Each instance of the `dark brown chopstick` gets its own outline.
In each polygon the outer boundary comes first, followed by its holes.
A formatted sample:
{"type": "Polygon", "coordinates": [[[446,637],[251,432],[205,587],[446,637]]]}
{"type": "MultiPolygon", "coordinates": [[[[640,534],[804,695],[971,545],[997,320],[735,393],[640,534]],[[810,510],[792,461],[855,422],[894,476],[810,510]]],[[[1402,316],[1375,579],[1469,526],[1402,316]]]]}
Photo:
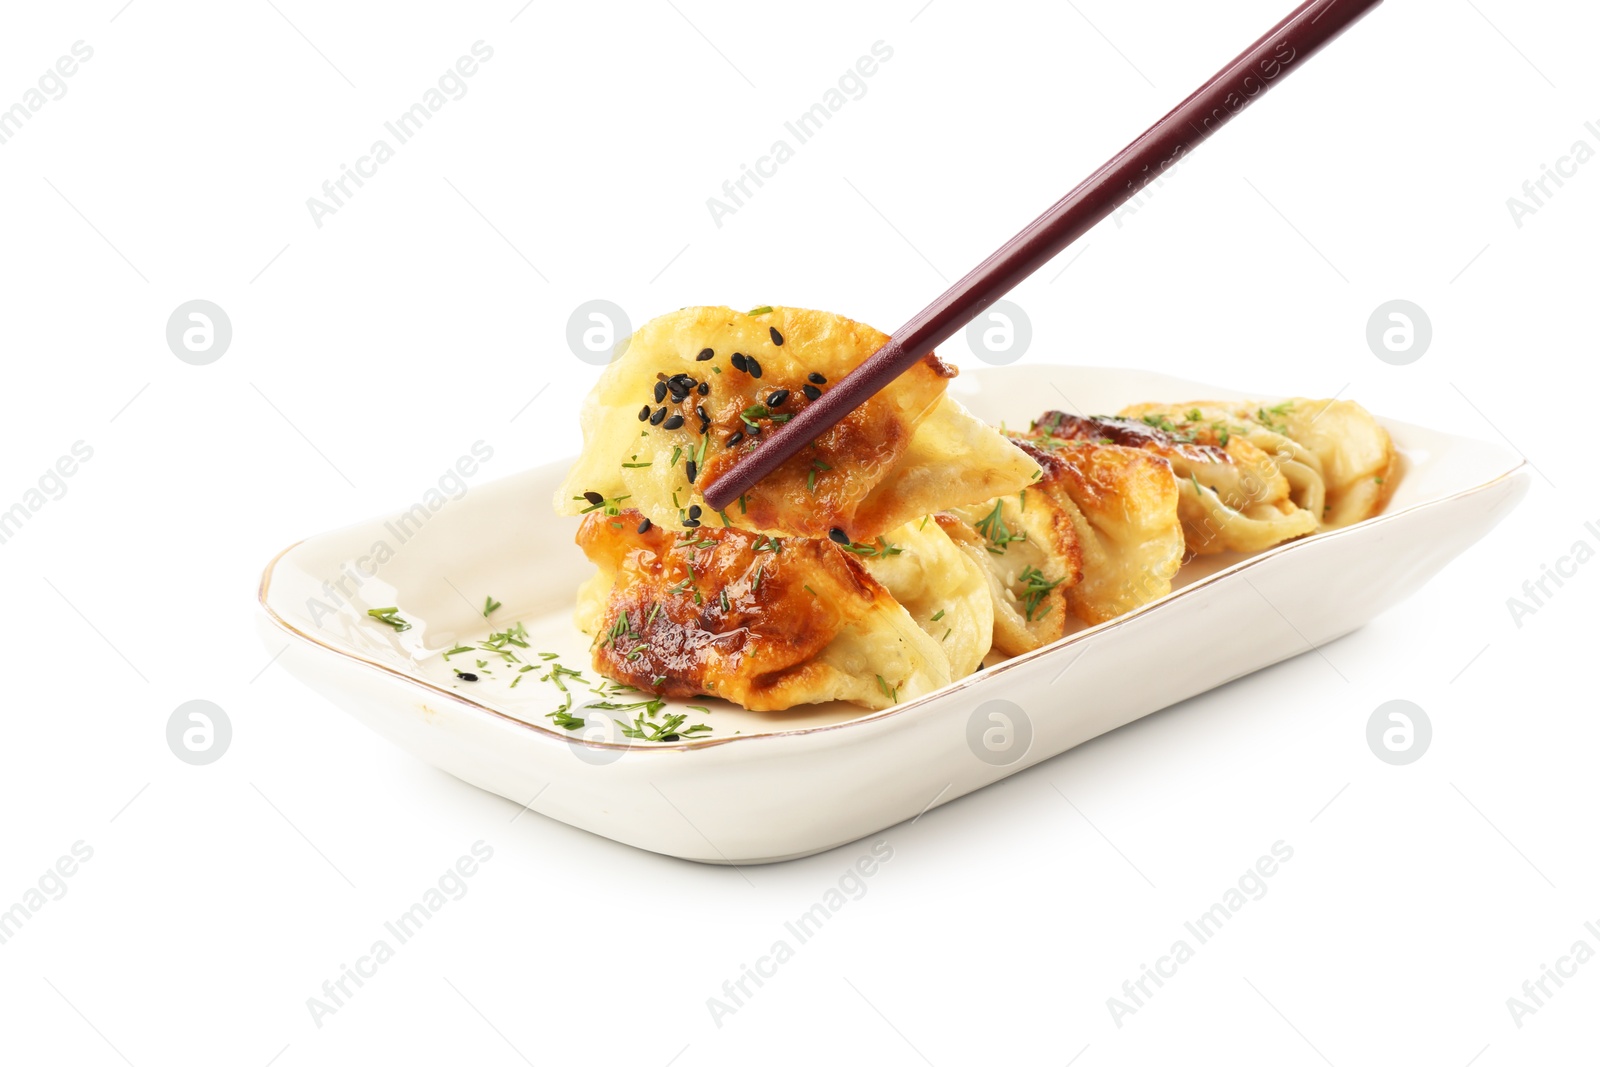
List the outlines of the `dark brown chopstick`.
{"type": "Polygon", "coordinates": [[[885,387],[1149,183],[1370,10],[1383,0],[1308,0],[1196,91],[897,331],[885,345],[707,486],[703,497],[712,508],[721,511],[796,452],[885,387]]]}

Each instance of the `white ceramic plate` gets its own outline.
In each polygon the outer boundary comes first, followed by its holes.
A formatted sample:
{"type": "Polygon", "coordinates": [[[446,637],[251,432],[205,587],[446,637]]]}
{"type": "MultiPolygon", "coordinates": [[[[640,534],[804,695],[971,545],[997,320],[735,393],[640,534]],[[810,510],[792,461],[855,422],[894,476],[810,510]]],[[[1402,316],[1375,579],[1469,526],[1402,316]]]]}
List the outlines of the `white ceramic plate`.
{"type": "MultiPolygon", "coordinates": [[[[563,697],[534,670],[512,687],[517,667],[481,653],[442,658],[445,651],[521,620],[532,645],[516,654],[541,666],[540,651],[594,679],[586,639],[571,623],[575,591],[593,570],[573,543],[577,520],[554,517],[549,502],[568,465],[555,464],[477,487],[433,514],[392,515],[299,542],[268,565],[260,586],[264,635],[288,669],[387,738],[440,769],[543,814],[630,845],[698,861],[741,864],[797,858],[855,840],[973,791],[1128,722],[1352,631],[1409,594],[1496,524],[1524,496],[1530,477],[1519,456],[1498,446],[1383,420],[1403,454],[1405,470],[1384,515],[1248,557],[1212,557],[1183,569],[1173,593],[1134,612],[882,712],[835,704],[781,713],[751,713],[714,700],[689,720],[712,725],[709,737],[669,743],[629,742],[606,721],[574,734],[546,718],[563,697]],[[367,616],[367,609],[396,606],[413,628],[397,633],[367,616]],[[486,595],[503,602],[490,621],[480,614],[486,595]],[[455,669],[480,674],[476,683],[456,679],[455,669]],[[1071,686],[1055,685],[1070,668],[1071,686]]],[[[1049,407],[1099,414],[1140,400],[1241,399],[1245,394],[1143,372],[1073,367],[1021,366],[966,372],[951,386],[963,403],[986,421],[1023,425],[1049,407]]],[[[576,710],[598,697],[573,680],[576,710]]]]}

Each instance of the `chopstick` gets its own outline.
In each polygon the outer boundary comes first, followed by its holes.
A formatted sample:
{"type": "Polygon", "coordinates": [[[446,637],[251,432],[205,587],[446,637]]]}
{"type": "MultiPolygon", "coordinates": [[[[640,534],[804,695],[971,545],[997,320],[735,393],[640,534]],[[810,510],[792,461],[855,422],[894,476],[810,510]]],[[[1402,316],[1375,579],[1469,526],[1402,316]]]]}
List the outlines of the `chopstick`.
{"type": "Polygon", "coordinates": [[[811,441],[891,383],[1028,276],[1123,204],[1265,92],[1383,0],[1309,0],[1276,25],[1197,90],[898,330],[880,349],[774,432],[704,489],[704,498],[713,510],[722,510],[811,441]]]}

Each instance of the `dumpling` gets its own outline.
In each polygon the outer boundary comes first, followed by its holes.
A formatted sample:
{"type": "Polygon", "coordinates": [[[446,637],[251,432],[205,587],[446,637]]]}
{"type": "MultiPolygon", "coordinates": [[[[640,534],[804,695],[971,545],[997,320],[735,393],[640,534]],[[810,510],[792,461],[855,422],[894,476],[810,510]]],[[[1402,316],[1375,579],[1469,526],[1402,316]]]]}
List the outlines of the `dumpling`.
{"type": "Polygon", "coordinates": [[[952,680],[963,678],[979,668],[993,641],[995,612],[986,575],[980,564],[960,549],[937,521],[927,516],[921,520],[893,530],[870,545],[851,544],[845,550],[856,554],[867,571],[889,591],[926,633],[935,638],[949,661],[952,680]]]}
{"type": "Polygon", "coordinates": [[[1178,488],[1170,463],[1143,450],[1083,441],[1043,443],[1019,436],[1013,442],[1041,465],[1042,477],[1027,490],[974,507],[955,509],[945,521],[950,532],[987,570],[995,603],[995,649],[1007,655],[1019,654],[1065,636],[1071,617],[1091,625],[1111,619],[1167,593],[1184,555],[1184,535],[1178,512],[1178,488]]]}
{"type": "Polygon", "coordinates": [[[1205,401],[1182,404],[1142,404],[1123,409],[1122,414],[1151,422],[1172,424],[1179,433],[1191,432],[1198,423],[1225,442],[1231,437],[1243,437],[1269,457],[1290,482],[1293,501],[1316,517],[1324,530],[1347,525],[1377,515],[1391,495],[1398,470],[1398,458],[1389,435],[1367,410],[1351,400],[1292,398],[1273,405],[1205,401]]]}
{"type": "Polygon", "coordinates": [[[1326,501],[1320,518],[1325,528],[1342,527],[1374,516],[1386,505],[1397,480],[1399,461],[1389,434],[1364,407],[1352,401],[1295,398],[1269,409],[1257,409],[1274,420],[1270,427],[1311,452],[1320,461],[1326,501]]]}
{"type": "MultiPolygon", "coordinates": [[[[597,497],[622,502],[668,528],[692,527],[688,508],[704,506],[700,491],[758,443],[762,433],[792,417],[879,348],[888,337],[870,327],[827,313],[779,307],[753,315],[722,307],[692,307],[656,319],[641,328],[602,374],[581,412],[584,452],[556,496],[557,511],[579,514],[597,497]]],[[[727,510],[731,524],[757,533],[818,538],[837,536],[864,543],[937,510],[1020,490],[1037,474],[1032,461],[946,394],[953,370],[931,354],[797,453],[727,510]]]]}
{"type": "Polygon", "coordinates": [[[1076,510],[1075,524],[1082,556],[1083,580],[1064,589],[1068,608],[1081,620],[1092,625],[1106,621],[1167,594],[1185,555],[1185,539],[1179,511],[1179,486],[1170,464],[1146,451],[1085,442],[1051,449],[1031,440],[1017,443],[1037,459],[1045,472],[1036,487],[1062,509],[1069,502],[1076,510]]]}
{"type": "MultiPolygon", "coordinates": [[[[1020,526],[1016,532],[1006,525],[1007,548],[1001,552],[961,514],[941,511],[935,518],[956,546],[982,570],[991,602],[993,622],[991,649],[1003,657],[1012,657],[1039,647],[1064,635],[1067,623],[1064,584],[1081,579],[1081,556],[1071,523],[1055,525],[1037,502],[1031,520],[1036,528],[1030,538],[1020,526]],[[1041,525],[1060,538],[1054,543],[1036,527],[1041,525]]],[[[993,509],[975,521],[993,516],[993,509]]],[[[1018,521],[1020,516],[1013,512],[1009,521],[1018,521]]],[[[1008,521],[1003,514],[999,521],[1004,526],[1008,521]]],[[[1014,498],[1000,498],[997,505],[1014,498]]]]}
{"type": "Polygon", "coordinates": [[[936,689],[951,681],[949,662],[940,642],[925,632],[856,556],[829,540],[771,537],[719,526],[685,531],[665,529],[631,508],[605,506],[590,513],[581,524],[576,541],[600,572],[581,588],[576,616],[579,626],[593,637],[592,660],[599,674],[674,700],[711,693],[756,711],[781,710],[803,704],[842,700],[877,710],[936,689]]]}
{"type": "MultiPolygon", "coordinates": [[[[1127,417],[1081,417],[1058,411],[1048,411],[1033,423],[1032,435],[1043,441],[1087,441],[1121,445],[1150,452],[1168,461],[1178,481],[1178,508],[1189,552],[1199,555],[1225,551],[1254,552],[1317,530],[1317,513],[1305,504],[1320,505],[1320,475],[1291,455],[1275,457],[1253,443],[1246,432],[1203,418],[1175,422],[1163,413],[1144,413],[1146,405],[1124,410],[1143,413],[1127,417]],[[1295,475],[1292,481],[1280,462],[1295,475]]],[[[1206,409],[1197,406],[1187,412],[1203,416],[1206,409]]]]}

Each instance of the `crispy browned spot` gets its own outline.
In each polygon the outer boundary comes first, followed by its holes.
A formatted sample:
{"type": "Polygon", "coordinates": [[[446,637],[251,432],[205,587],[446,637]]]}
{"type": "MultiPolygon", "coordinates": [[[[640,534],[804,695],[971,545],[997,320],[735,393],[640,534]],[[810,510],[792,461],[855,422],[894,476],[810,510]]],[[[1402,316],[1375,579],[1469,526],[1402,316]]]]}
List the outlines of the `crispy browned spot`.
{"type": "MultiPolygon", "coordinates": [[[[854,540],[863,539],[865,531],[857,529],[857,508],[908,447],[916,423],[944,392],[944,381],[957,373],[931,352],[900,380],[905,387],[897,394],[925,407],[921,410],[904,410],[884,393],[874,395],[751,489],[729,515],[747,516],[746,525],[789,528],[807,537],[826,538],[831,528],[841,528],[854,540]]],[[[797,414],[812,402],[804,396],[805,376],[775,382],[770,375],[757,382],[739,375],[740,395],[726,395],[713,411],[708,405],[715,445],[697,484],[704,486],[713,482],[775,429],[768,419],[757,418],[763,433],[752,436],[739,414],[780,388],[790,389],[789,399],[776,410],[781,414],[797,414]],[[717,447],[737,431],[745,436],[733,449],[717,447]]]]}
{"type": "Polygon", "coordinates": [[[1104,442],[1155,452],[1159,454],[1179,453],[1199,462],[1234,463],[1232,457],[1216,442],[1215,431],[1208,427],[1194,426],[1194,441],[1180,441],[1172,433],[1139,420],[1116,417],[1081,417],[1051,409],[1034,421],[1028,436],[1041,441],[1048,447],[1050,440],[1104,442]]]}
{"type": "Polygon", "coordinates": [[[796,538],[774,540],[727,527],[675,531],[653,526],[643,534],[636,532],[642,516],[629,508],[616,517],[597,512],[585,517],[576,539],[582,550],[614,581],[592,651],[595,669],[611,679],[675,699],[711,692],[748,706],[763,706],[760,697],[795,671],[802,670],[849,624],[889,596],[848,553],[830,542],[796,538]]]}

